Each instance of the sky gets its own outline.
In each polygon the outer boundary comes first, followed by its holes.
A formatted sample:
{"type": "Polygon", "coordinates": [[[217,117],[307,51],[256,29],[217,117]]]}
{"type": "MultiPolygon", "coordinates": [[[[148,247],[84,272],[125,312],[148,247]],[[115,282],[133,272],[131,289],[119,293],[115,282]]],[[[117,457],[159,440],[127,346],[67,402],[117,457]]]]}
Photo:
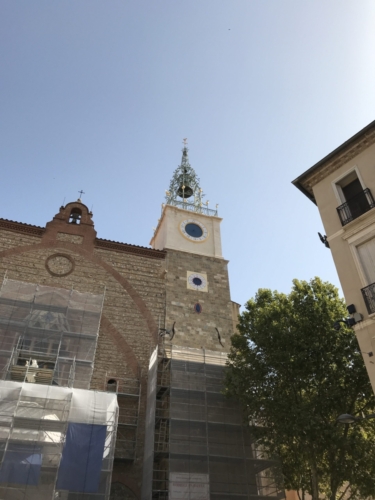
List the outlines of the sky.
{"type": "Polygon", "coordinates": [[[330,252],[319,242],[317,231],[324,233],[317,207],[293,186],[290,182],[375,119],[375,3],[371,0],[182,0],[1,0],[0,5],[0,217],[43,227],[58,212],[60,205],[76,200],[83,189],[82,201],[92,210],[98,237],[148,247],[173,172],[180,163],[183,137],[188,139],[190,164],[195,170],[212,209],[218,202],[222,226],[223,255],[228,260],[232,300],[244,305],[262,287],[289,293],[294,278],[308,280],[316,276],[340,286],[330,252]]]}

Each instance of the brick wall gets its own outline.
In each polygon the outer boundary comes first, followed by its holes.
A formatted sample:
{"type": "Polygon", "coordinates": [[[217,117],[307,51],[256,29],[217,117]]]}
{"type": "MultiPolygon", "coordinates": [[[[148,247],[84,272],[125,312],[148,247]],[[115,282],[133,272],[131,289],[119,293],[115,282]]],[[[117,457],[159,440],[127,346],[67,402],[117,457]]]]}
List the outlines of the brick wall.
{"type": "Polygon", "coordinates": [[[176,321],[174,344],[228,352],[230,345],[229,339],[233,332],[232,310],[226,261],[220,258],[200,256],[185,252],[168,250],[164,252],[98,239],[95,232],[91,214],[83,204],[77,202],[60,208],[59,213],[43,228],[0,220],[0,278],[6,274],[7,278],[86,292],[105,294],[91,389],[104,390],[108,371],[111,377],[140,379],[142,392],[137,439],[136,458],[134,462],[116,462],[113,471],[113,498],[117,498],[126,491],[127,498],[140,498],[144,442],[148,364],[151,351],[158,340],[158,326],[170,328],[176,321]],[[207,274],[208,292],[187,289],[187,271],[207,274]],[[79,207],[82,212],[81,225],[69,224],[69,216],[73,207],[79,207]],[[203,310],[198,315],[193,308],[198,302],[203,310]],[[224,348],[220,345],[215,327],[219,330],[224,348]]]}
{"type": "MultiPolygon", "coordinates": [[[[142,472],[146,402],[147,372],[150,352],[158,337],[158,321],[164,322],[165,292],[164,253],[120,244],[112,244],[95,239],[96,245],[86,245],[88,229],[83,227],[85,238],[78,234],[80,229],[67,223],[61,232],[61,226],[65,222],[60,220],[58,228],[53,232],[54,221],[49,224],[49,234],[45,234],[43,228],[39,228],[37,236],[28,234],[30,227],[25,224],[15,224],[9,229],[0,223],[0,279],[6,274],[8,278],[27,282],[38,283],[68,289],[73,288],[82,292],[105,293],[104,303],[94,367],[91,388],[101,390],[105,389],[106,373],[110,372],[111,376],[134,378],[140,377],[142,392],[139,423],[137,433],[136,461],[128,463],[115,463],[113,474],[113,481],[125,485],[138,499],[140,492],[142,472]],[[75,234],[68,234],[71,229],[75,234]]],[[[113,494],[118,496],[119,485],[113,494]]]]}

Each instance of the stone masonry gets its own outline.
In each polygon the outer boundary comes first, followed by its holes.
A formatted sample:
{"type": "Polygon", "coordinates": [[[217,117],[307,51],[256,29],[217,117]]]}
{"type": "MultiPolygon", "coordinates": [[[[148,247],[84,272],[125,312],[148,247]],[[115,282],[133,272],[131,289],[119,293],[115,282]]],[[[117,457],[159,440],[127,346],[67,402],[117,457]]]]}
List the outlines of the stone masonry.
{"type": "Polygon", "coordinates": [[[141,485],[144,438],[144,422],[146,407],[147,372],[150,353],[157,341],[159,318],[164,324],[165,294],[165,252],[98,239],[88,209],[80,201],[61,208],[59,214],[44,228],[4,220],[0,220],[0,277],[69,289],[73,288],[81,292],[104,293],[105,297],[91,387],[98,390],[105,390],[108,373],[111,377],[140,379],[141,389],[140,417],[137,432],[137,447],[135,462],[115,462],[113,473],[113,498],[117,498],[121,489],[127,492],[126,498],[139,498],[141,485]],[[80,210],[81,224],[69,224],[69,217],[73,208],[80,210]]]}
{"type": "Polygon", "coordinates": [[[137,431],[137,447],[134,461],[115,461],[112,478],[113,489],[111,499],[123,498],[140,499],[144,443],[148,365],[151,353],[158,341],[159,327],[169,328],[175,323],[175,336],[173,343],[177,345],[227,352],[230,347],[230,337],[233,333],[233,304],[230,297],[227,263],[224,259],[174,250],[156,250],[97,238],[91,212],[79,200],[62,208],[44,228],[0,219],[0,277],[68,289],[73,288],[81,292],[104,293],[104,303],[91,385],[91,389],[105,390],[108,378],[139,380],[141,385],[140,416],[137,431]],[[187,288],[187,271],[204,274],[207,278],[207,292],[187,288]],[[72,223],[72,214],[79,214],[79,223],[72,223]],[[219,332],[223,346],[219,342],[216,327],[219,332]],[[199,313],[195,308],[196,304],[200,305],[199,313]]]}
{"type": "Polygon", "coordinates": [[[230,346],[230,336],[233,335],[232,304],[230,297],[227,261],[221,258],[209,257],[180,251],[168,250],[166,261],[166,324],[169,328],[176,321],[175,329],[176,333],[173,342],[177,345],[198,348],[202,347],[211,350],[228,351],[230,346]],[[207,274],[208,288],[208,293],[197,290],[187,289],[187,271],[207,274]],[[201,305],[202,313],[197,313],[194,309],[194,305],[198,303],[201,305]],[[219,342],[216,327],[219,331],[224,348],[219,342]]]}

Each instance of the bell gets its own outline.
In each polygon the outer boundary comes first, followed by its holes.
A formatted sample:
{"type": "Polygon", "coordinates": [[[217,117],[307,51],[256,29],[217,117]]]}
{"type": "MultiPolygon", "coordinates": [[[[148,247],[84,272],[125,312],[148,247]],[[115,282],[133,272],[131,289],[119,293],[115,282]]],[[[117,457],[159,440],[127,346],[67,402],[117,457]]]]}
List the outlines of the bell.
{"type": "Polygon", "coordinates": [[[74,224],[78,224],[80,219],[80,214],[76,212],[72,212],[70,217],[71,219],[70,223],[74,224]]]}
{"type": "Polygon", "coordinates": [[[182,198],[184,199],[189,198],[194,194],[193,189],[189,186],[185,185],[181,185],[178,189],[177,191],[177,195],[182,198]]]}

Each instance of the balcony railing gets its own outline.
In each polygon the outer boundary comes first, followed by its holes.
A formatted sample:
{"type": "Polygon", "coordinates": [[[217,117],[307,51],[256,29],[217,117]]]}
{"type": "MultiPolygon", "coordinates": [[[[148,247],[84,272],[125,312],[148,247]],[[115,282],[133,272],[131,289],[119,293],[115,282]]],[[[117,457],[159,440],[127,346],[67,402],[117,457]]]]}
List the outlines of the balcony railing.
{"type": "Polygon", "coordinates": [[[218,210],[209,209],[207,206],[202,205],[198,205],[184,201],[170,200],[167,204],[171,205],[176,206],[185,210],[193,212],[207,215],[212,216],[217,216],[218,214],[218,210]]]}
{"type": "Polygon", "coordinates": [[[375,207],[375,203],[372,195],[369,189],[366,189],[361,192],[337,208],[337,210],[342,226],[347,224],[360,216],[371,209],[375,207]]]}
{"type": "Polygon", "coordinates": [[[368,313],[371,314],[375,313],[375,283],[373,283],[361,289],[361,290],[367,309],[368,313]]]}

